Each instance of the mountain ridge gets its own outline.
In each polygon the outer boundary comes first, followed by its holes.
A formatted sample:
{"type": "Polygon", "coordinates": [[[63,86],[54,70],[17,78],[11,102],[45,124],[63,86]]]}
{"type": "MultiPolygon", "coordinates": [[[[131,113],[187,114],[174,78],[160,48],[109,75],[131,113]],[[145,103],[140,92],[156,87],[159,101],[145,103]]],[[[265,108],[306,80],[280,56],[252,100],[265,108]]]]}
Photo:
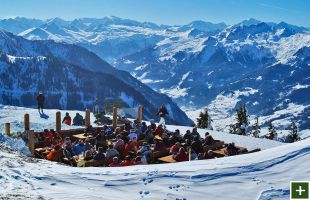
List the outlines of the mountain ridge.
{"type": "Polygon", "coordinates": [[[144,107],[144,117],[147,119],[153,118],[159,106],[164,102],[173,114],[168,121],[180,124],[191,124],[191,120],[165,95],[159,94],[132,77],[128,72],[123,72],[114,68],[102,60],[95,54],[81,47],[75,45],[62,43],[56,43],[52,41],[31,41],[0,30],[1,64],[1,84],[3,89],[3,94],[1,98],[1,102],[16,105],[35,106],[35,94],[40,90],[45,91],[48,99],[52,99],[52,102],[47,103],[47,107],[83,109],[92,106],[95,96],[98,95],[100,99],[120,97],[127,106],[135,109],[140,102],[144,107]],[[25,90],[27,94],[23,97],[18,94],[25,90]],[[43,58],[38,60],[37,58],[43,58]]]}

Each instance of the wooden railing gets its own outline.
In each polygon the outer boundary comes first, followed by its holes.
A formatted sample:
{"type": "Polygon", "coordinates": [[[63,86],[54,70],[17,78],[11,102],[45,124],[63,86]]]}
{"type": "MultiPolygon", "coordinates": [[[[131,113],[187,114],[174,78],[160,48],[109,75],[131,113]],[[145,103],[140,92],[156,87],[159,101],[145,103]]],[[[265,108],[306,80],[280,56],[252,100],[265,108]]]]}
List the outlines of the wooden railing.
{"type": "MultiPolygon", "coordinates": [[[[30,151],[34,156],[35,135],[38,133],[33,130],[31,130],[30,123],[31,119],[29,114],[27,112],[24,116],[24,133],[26,134],[28,141],[28,146],[30,151]]],[[[80,134],[84,132],[84,128],[80,128],[65,130],[61,130],[61,112],[57,110],[56,115],[56,125],[55,129],[63,138],[68,137],[72,138],[73,135],[80,134]]],[[[108,126],[114,130],[117,126],[123,126],[123,124],[117,124],[117,107],[113,107],[112,121],[112,125],[108,126]]],[[[89,127],[91,125],[90,118],[90,110],[86,108],[85,115],[85,128],[89,127]]],[[[11,123],[5,123],[4,126],[4,134],[8,136],[12,135],[11,134],[11,123]]],[[[138,117],[137,121],[142,122],[142,105],[139,105],[138,110],[138,117]]]]}

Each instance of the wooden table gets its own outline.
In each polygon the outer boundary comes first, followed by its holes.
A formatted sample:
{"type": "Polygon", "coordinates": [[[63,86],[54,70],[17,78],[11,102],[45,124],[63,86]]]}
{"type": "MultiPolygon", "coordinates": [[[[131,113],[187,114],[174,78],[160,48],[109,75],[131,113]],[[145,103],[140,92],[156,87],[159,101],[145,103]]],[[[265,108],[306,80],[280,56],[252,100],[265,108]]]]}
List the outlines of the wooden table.
{"type": "Polygon", "coordinates": [[[166,163],[176,163],[176,160],[173,159],[173,155],[169,155],[169,156],[162,157],[157,160],[159,160],[166,163]]]}
{"type": "Polygon", "coordinates": [[[84,133],[80,134],[77,134],[72,136],[78,139],[88,139],[86,138],[90,139],[94,139],[95,137],[91,135],[84,136],[86,135],[84,133]]]}
{"type": "Polygon", "coordinates": [[[35,156],[38,156],[40,158],[45,158],[47,154],[49,154],[51,150],[51,148],[43,147],[45,148],[36,148],[35,151],[35,156]]]}
{"type": "MultiPolygon", "coordinates": [[[[214,151],[212,151],[218,155],[218,156],[223,157],[225,156],[225,149],[227,148],[222,148],[214,151]]],[[[242,153],[246,153],[247,151],[247,149],[243,147],[237,147],[238,149],[238,154],[237,155],[242,153]]]]}

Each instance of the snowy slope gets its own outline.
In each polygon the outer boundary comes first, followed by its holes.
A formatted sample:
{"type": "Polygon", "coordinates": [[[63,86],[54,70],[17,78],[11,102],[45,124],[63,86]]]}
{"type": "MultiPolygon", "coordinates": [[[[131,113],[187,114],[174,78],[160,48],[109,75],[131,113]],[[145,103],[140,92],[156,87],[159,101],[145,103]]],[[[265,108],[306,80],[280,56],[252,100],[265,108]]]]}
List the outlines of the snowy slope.
{"type": "Polygon", "coordinates": [[[125,167],[121,168],[74,168],[41,160],[30,159],[19,153],[11,150],[10,146],[6,147],[6,142],[10,139],[4,138],[0,144],[1,167],[0,172],[0,198],[7,199],[87,199],[95,198],[100,199],[198,199],[238,199],[242,200],[255,199],[265,200],[270,199],[289,199],[289,180],[305,180],[310,177],[309,163],[310,155],[310,139],[265,150],[252,154],[209,160],[187,162],[183,163],[125,167]]]}

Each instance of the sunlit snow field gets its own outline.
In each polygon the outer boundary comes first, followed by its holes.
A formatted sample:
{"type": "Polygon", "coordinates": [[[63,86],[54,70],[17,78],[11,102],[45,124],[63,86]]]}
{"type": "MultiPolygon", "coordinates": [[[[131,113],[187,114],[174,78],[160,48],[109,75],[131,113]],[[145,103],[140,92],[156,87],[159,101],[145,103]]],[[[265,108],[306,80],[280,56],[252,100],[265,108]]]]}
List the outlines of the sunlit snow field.
{"type": "MultiPolygon", "coordinates": [[[[211,131],[215,139],[219,139],[252,149],[259,147],[264,150],[255,153],[209,160],[195,161],[171,164],[144,165],[118,168],[75,168],[43,160],[38,160],[26,157],[21,151],[25,152],[25,147],[22,141],[16,141],[0,134],[0,199],[134,199],[242,199],[246,200],[250,199],[289,199],[289,181],[309,179],[310,175],[310,138],[290,145],[268,140],[211,131]]],[[[32,123],[31,127],[37,130],[45,128],[54,128],[56,110],[45,110],[50,119],[41,119],[36,109],[3,106],[1,110],[0,123],[13,122],[12,131],[22,130],[23,115],[29,112],[32,123]]],[[[167,126],[172,130],[178,128],[183,133],[191,127],[167,126]]],[[[202,135],[207,130],[198,130],[202,135]]],[[[77,111],[70,111],[72,117],[77,111]]]]}

